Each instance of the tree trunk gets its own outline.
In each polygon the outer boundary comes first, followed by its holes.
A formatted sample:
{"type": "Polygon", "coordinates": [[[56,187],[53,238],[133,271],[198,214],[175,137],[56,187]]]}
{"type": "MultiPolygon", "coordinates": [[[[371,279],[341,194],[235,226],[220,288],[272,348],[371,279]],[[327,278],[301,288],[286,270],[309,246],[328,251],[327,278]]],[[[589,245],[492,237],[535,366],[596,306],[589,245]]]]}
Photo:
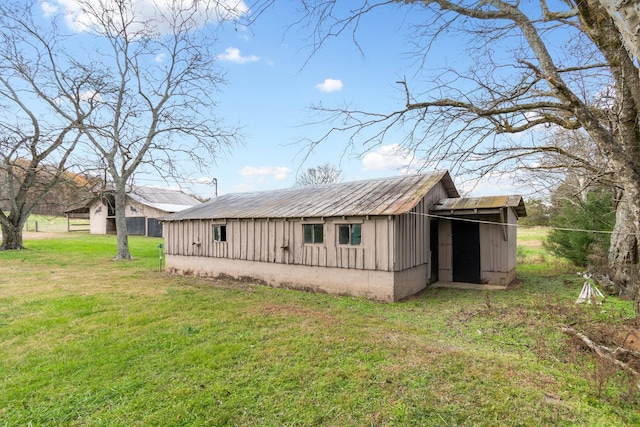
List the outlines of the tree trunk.
{"type": "Polygon", "coordinates": [[[614,0],[600,0],[600,2],[607,11],[614,23],[624,41],[626,46],[630,53],[637,58],[640,58],[640,9],[636,1],[614,0]]]}
{"type": "Polygon", "coordinates": [[[636,303],[640,302],[640,269],[638,249],[640,230],[640,192],[636,185],[625,185],[625,189],[620,195],[616,195],[616,221],[611,238],[609,254],[609,265],[613,279],[616,284],[621,295],[633,298],[636,303]]]}
{"type": "Polygon", "coordinates": [[[2,243],[0,246],[0,251],[5,250],[19,250],[23,249],[23,239],[22,228],[23,224],[16,226],[12,224],[1,223],[2,237],[2,243]]]}
{"type": "Polygon", "coordinates": [[[117,243],[117,253],[114,259],[117,260],[128,259],[132,259],[128,243],[128,235],[126,219],[126,190],[125,186],[118,186],[115,196],[115,213],[116,221],[117,243]]]}

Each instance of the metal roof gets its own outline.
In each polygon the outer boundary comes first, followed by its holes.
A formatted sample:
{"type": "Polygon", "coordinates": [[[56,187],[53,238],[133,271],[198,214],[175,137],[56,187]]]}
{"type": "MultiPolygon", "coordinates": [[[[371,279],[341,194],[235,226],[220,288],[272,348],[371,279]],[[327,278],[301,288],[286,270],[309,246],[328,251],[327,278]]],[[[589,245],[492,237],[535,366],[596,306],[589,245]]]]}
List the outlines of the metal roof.
{"type": "Polygon", "coordinates": [[[134,187],[131,191],[127,192],[127,196],[140,203],[170,213],[179,212],[202,203],[195,198],[180,191],[174,190],[150,187],[134,187]]]}
{"type": "Polygon", "coordinates": [[[526,210],[522,196],[516,195],[506,195],[504,196],[493,196],[477,197],[440,199],[431,209],[432,212],[443,215],[460,215],[480,213],[490,213],[491,210],[496,210],[507,207],[514,209],[519,218],[527,215],[526,210]]]}
{"type": "Polygon", "coordinates": [[[394,215],[408,212],[433,188],[440,182],[445,186],[447,193],[451,198],[459,195],[447,171],[441,171],[429,174],[413,175],[389,178],[355,181],[351,182],[260,192],[226,194],[205,203],[175,214],[164,217],[163,221],[175,221],[191,219],[265,218],[297,218],[384,215],[394,215]]]}

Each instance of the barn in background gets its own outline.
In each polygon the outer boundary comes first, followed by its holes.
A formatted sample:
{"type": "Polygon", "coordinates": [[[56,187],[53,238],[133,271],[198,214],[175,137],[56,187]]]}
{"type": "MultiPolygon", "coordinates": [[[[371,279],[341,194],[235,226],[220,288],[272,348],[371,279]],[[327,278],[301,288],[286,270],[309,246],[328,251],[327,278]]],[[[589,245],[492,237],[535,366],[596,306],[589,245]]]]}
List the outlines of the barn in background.
{"type": "Polygon", "coordinates": [[[515,242],[517,217],[526,214],[521,196],[493,200],[485,210],[484,199],[461,199],[448,171],[433,173],[263,192],[228,194],[189,209],[162,218],[165,238],[166,267],[170,272],[208,276],[228,275],[240,278],[252,278],[274,286],[359,296],[387,302],[397,301],[418,292],[437,280],[472,280],[476,283],[506,285],[515,275],[515,242]],[[480,247],[472,252],[480,273],[475,275],[461,275],[457,265],[468,262],[460,259],[467,246],[476,244],[480,247]],[[467,236],[467,230],[454,224],[470,218],[497,220],[497,224],[476,225],[470,233],[477,233],[479,238],[464,240],[453,236],[467,236]],[[477,202],[471,210],[448,206],[448,200],[466,200],[465,207],[477,202]],[[502,257],[499,261],[490,257],[502,257]]]}
{"type": "MultiPolygon", "coordinates": [[[[150,187],[136,187],[127,192],[126,203],[127,231],[129,235],[144,235],[154,237],[162,237],[162,225],[159,219],[169,214],[179,212],[202,203],[197,199],[180,191],[150,187]]],[[[115,209],[115,203],[113,194],[105,192],[91,203],[89,207],[90,234],[116,234],[115,209]]]]}

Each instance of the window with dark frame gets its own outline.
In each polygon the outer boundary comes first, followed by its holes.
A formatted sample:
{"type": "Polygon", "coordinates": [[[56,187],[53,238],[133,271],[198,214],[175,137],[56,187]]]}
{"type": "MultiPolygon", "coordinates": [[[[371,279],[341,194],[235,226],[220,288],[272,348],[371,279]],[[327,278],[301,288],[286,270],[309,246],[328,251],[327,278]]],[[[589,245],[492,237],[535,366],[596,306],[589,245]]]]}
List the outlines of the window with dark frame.
{"type": "Polygon", "coordinates": [[[342,245],[361,245],[361,224],[343,224],[338,226],[338,243],[342,245]]]}
{"type": "Polygon", "coordinates": [[[304,243],[323,243],[323,224],[303,224],[304,243]]]}
{"type": "Polygon", "coordinates": [[[225,242],[226,240],[226,225],[214,225],[213,228],[213,235],[214,241],[221,242],[225,242]]]}

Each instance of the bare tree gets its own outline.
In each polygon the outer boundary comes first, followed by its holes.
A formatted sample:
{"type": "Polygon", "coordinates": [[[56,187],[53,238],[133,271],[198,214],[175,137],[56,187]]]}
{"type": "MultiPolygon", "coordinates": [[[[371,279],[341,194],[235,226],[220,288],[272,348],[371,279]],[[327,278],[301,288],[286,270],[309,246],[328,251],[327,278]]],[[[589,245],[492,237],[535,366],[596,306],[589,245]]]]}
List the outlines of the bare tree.
{"type": "Polygon", "coordinates": [[[553,195],[561,184],[573,183],[569,187],[570,196],[584,201],[590,189],[604,187],[612,189],[615,187],[615,172],[611,167],[607,157],[583,129],[571,130],[560,128],[547,133],[535,136],[540,140],[544,140],[545,150],[541,151],[535,162],[525,162],[526,158],[517,157],[519,174],[515,177],[524,187],[529,186],[536,194],[553,195]]]}
{"type": "Polygon", "coordinates": [[[52,189],[64,184],[64,180],[73,180],[77,174],[66,170],[72,166],[71,157],[79,142],[83,121],[92,111],[92,106],[84,101],[80,94],[95,87],[95,83],[103,78],[101,70],[82,68],[68,74],[57,73],[54,58],[62,54],[57,43],[31,19],[30,4],[5,2],[0,7],[0,144],[0,224],[2,231],[2,244],[0,250],[18,250],[23,247],[22,228],[31,213],[47,200],[47,196],[52,189]]]}
{"type": "MultiPolygon", "coordinates": [[[[179,175],[182,165],[209,167],[221,151],[236,141],[239,135],[236,129],[223,127],[216,116],[214,95],[224,81],[222,72],[216,65],[215,43],[218,24],[225,19],[232,19],[245,12],[243,2],[221,0],[154,2],[143,3],[132,0],[76,0],[73,15],[64,10],[52,18],[52,31],[57,29],[56,22],[72,18],[71,33],[62,36],[60,31],[56,33],[58,40],[64,40],[69,51],[73,50],[73,43],[82,43],[86,55],[76,55],[74,66],[83,69],[102,69],[105,73],[100,84],[85,94],[93,112],[84,119],[80,128],[90,147],[85,153],[86,160],[104,169],[106,180],[114,187],[116,225],[118,240],[116,259],[131,259],[128,243],[125,208],[127,188],[134,173],[141,169],[154,170],[164,178],[179,175]]],[[[54,57],[51,62],[60,67],[54,70],[59,76],[71,70],[62,68],[59,58],[54,57]]]]}
{"type": "Polygon", "coordinates": [[[398,82],[404,94],[405,104],[380,113],[351,107],[337,108],[317,107],[336,119],[336,125],[319,138],[308,143],[311,150],[335,133],[347,133],[349,144],[376,144],[394,131],[403,134],[402,147],[426,155],[425,161],[449,161],[453,168],[482,174],[501,169],[511,169],[538,159],[541,154],[553,152],[579,164],[581,160],[536,136],[555,128],[583,129],[606,159],[615,176],[617,195],[616,225],[611,239],[609,265],[621,291],[640,297],[639,235],[640,230],[640,81],[637,36],[639,7],[637,2],[597,0],[568,0],[551,4],[544,0],[533,3],[498,0],[475,1],[423,0],[364,2],[356,5],[335,0],[302,0],[305,16],[300,22],[308,24],[312,31],[314,49],[319,49],[330,38],[350,31],[356,40],[358,29],[366,25],[366,16],[383,8],[406,11],[405,22],[412,23],[409,44],[421,66],[415,81],[427,82],[421,87],[407,79],[398,82]],[[436,75],[427,75],[430,49],[454,31],[468,42],[467,56],[473,62],[469,69],[434,70],[436,75]],[[601,101],[603,91],[611,94],[608,104],[601,101]]]}
{"type": "Polygon", "coordinates": [[[329,163],[325,163],[316,167],[309,168],[297,176],[295,185],[299,187],[317,185],[336,183],[342,181],[342,171],[335,166],[329,163]]]}

